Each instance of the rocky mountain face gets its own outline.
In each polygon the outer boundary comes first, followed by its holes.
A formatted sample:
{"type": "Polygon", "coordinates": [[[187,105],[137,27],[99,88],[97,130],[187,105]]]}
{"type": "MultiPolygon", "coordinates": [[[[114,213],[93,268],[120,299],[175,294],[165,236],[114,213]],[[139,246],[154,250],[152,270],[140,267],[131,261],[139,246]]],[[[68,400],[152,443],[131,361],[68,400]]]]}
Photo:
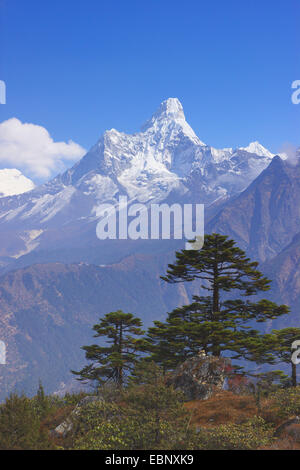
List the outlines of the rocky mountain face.
{"type": "Polygon", "coordinates": [[[276,256],[291,243],[295,235],[300,232],[300,159],[297,163],[292,163],[277,156],[272,160],[270,164],[250,185],[247,189],[227,203],[210,222],[207,227],[208,231],[225,234],[234,239],[241,248],[247,251],[248,255],[260,262],[264,262],[276,256]]]}
{"type": "Polygon", "coordinates": [[[0,254],[2,265],[12,262],[12,268],[38,262],[60,261],[65,262],[85,261],[99,264],[118,261],[132,252],[122,248],[114,249],[96,238],[96,224],[100,217],[99,208],[103,203],[117,204],[120,195],[127,195],[129,202],[138,201],[147,204],[165,201],[185,201],[203,203],[208,207],[237,194],[244,189],[267,167],[274,156],[256,141],[243,149],[224,149],[218,150],[205,144],[199,139],[186,121],[181,103],[176,98],[170,98],[162,103],[157,111],[138,134],[128,135],[113,129],[105,132],[94,147],[72,168],[48,183],[24,194],[0,199],[0,254]],[[20,262],[15,264],[16,258],[20,262]]]}
{"type": "Polygon", "coordinates": [[[274,323],[273,327],[287,327],[292,326],[299,327],[300,320],[299,316],[300,308],[300,232],[293,239],[291,243],[287,246],[276,256],[262,265],[262,269],[272,281],[272,288],[269,295],[274,301],[284,303],[291,307],[292,315],[282,317],[281,319],[274,323]]]}

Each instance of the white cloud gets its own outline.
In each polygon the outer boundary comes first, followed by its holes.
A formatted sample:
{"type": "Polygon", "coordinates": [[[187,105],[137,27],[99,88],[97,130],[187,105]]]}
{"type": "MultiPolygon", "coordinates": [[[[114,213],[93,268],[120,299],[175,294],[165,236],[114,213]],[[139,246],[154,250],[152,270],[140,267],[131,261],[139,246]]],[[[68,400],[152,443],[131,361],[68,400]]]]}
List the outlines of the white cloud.
{"type": "Polygon", "coordinates": [[[28,178],[23,175],[19,170],[15,169],[2,169],[0,172],[0,197],[10,196],[12,195],[21,194],[31,190],[35,187],[34,183],[28,178]]]}
{"type": "Polygon", "coordinates": [[[294,145],[290,143],[286,142],[282,146],[280,150],[279,156],[284,159],[288,160],[290,164],[295,165],[297,164],[300,157],[300,149],[298,148],[294,145]]]}
{"type": "Polygon", "coordinates": [[[86,152],[84,148],[71,140],[67,142],[54,142],[48,131],[44,127],[30,123],[22,123],[18,118],[12,118],[0,123],[0,166],[7,166],[19,169],[33,177],[42,178],[47,178],[58,172],[63,171],[67,163],[76,161],[82,157],[86,152]]]}

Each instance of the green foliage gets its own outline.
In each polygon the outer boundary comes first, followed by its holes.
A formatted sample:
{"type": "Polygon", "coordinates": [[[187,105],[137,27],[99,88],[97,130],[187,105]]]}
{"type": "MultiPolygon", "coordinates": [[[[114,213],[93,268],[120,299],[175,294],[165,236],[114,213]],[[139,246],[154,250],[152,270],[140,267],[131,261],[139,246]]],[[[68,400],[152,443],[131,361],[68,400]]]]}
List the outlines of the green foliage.
{"type": "Polygon", "coordinates": [[[73,418],[73,444],[72,448],[76,449],[101,450],[124,449],[126,445],[125,436],[119,426],[120,420],[122,417],[123,411],[117,403],[98,402],[94,402],[87,405],[81,410],[80,414],[73,418]]]}
{"type": "MultiPolygon", "coordinates": [[[[291,362],[291,343],[300,338],[300,328],[288,328],[263,335],[248,325],[274,319],[288,312],[288,307],[265,300],[253,302],[248,297],[269,289],[270,281],[257,270],[258,263],[250,261],[242,250],[235,246],[235,242],[222,235],[206,235],[203,250],[186,250],[176,253],[176,264],[170,265],[164,280],[171,283],[199,280],[209,296],[194,296],[192,304],[177,308],[169,314],[165,322],[155,321],[146,338],[142,338],[141,320],[133,315],[120,310],[106,314],[93,328],[96,338],[101,338],[101,343],[83,347],[88,363],[80,372],[71,371],[83,382],[93,383],[102,400],[86,404],[70,415],[85,393],[67,394],[63,397],[47,396],[40,382],[36,397],[29,399],[24,396],[11,395],[0,408],[0,449],[50,449],[54,447],[49,437],[49,431],[66,419],[74,421],[72,431],[63,442],[64,448],[90,450],[156,450],[161,449],[248,450],[271,445],[273,430],[262,418],[256,417],[241,424],[228,424],[196,431],[192,418],[184,406],[184,398],[181,393],[166,385],[166,372],[173,369],[189,357],[194,356],[202,349],[205,353],[217,356],[230,351],[231,358],[273,364],[278,361],[292,364],[292,381],[294,388],[286,389],[282,388],[287,378],[280,370],[256,375],[252,387],[259,413],[265,402],[271,403],[271,411],[276,416],[284,418],[300,414],[300,389],[296,385],[296,368],[291,362]],[[227,300],[230,291],[241,294],[241,299],[227,300]],[[145,358],[145,351],[151,354],[145,358]]],[[[237,374],[240,385],[245,375],[237,374]]],[[[244,383],[248,393],[250,383],[244,383]]]]}
{"type": "Polygon", "coordinates": [[[277,391],[270,396],[271,406],[275,415],[281,418],[286,418],[294,416],[300,416],[300,386],[297,387],[293,387],[285,389],[281,389],[277,391]]]}
{"type": "Polygon", "coordinates": [[[71,393],[67,392],[64,396],[65,397],[61,398],[57,397],[55,401],[58,404],[61,406],[73,406],[75,407],[81,400],[87,396],[88,396],[88,394],[84,392],[71,393]]]}
{"type": "Polygon", "coordinates": [[[78,419],[80,424],[76,431],[77,436],[79,428],[79,435],[74,444],[75,449],[103,449],[107,450],[130,449],[165,449],[179,448],[189,437],[189,416],[185,411],[183,407],[182,395],[165,385],[163,376],[159,367],[153,363],[145,364],[146,368],[144,375],[140,370],[136,376],[136,382],[141,385],[131,385],[127,390],[122,392],[119,403],[95,403],[90,405],[78,419]]]}
{"type": "Polygon", "coordinates": [[[101,320],[99,324],[94,325],[93,329],[96,333],[93,337],[105,337],[107,346],[100,346],[96,344],[89,346],[82,346],[86,353],[86,359],[91,363],[78,372],[72,371],[75,375],[79,376],[79,380],[86,382],[91,381],[101,385],[107,381],[111,380],[117,383],[119,387],[123,386],[125,379],[125,374],[131,371],[134,365],[137,360],[139,351],[144,349],[144,341],[138,338],[145,333],[141,329],[142,324],[141,320],[130,313],[125,313],[120,310],[106,314],[101,320]]]}
{"type": "MultiPolygon", "coordinates": [[[[252,262],[246,257],[245,252],[236,246],[234,241],[225,236],[214,233],[211,235],[205,235],[204,244],[202,250],[183,250],[180,252],[176,252],[176,264],[170,264],[165,277],[161,277],[166,281],[172,283],[192,281],[199,279],[205,283],[201,284],[203,288],[215,294],[219,291],[224,291],[239,290],[243,292],[247,295],[255,294],[259,291],[264,291],[269,289],[270,281],[257,270],[258,262],[252,262]]],[[[218,310],[212,313],[217,314],[218,310]]],[[[212,300],[219,300],[215,298],[212,300]]]]}
{"type": "Polygon", "coordinates": [[[0,450],[29,450],[50,449],[53,447],[50,442],[46,431],[41,429],[41,422],[31,401],[27,397],[23,396],[11,395],[4,404],[0,406],[0,450]]]}
{"type": "Polygon", "coordinates": [[[129,390],[134,390],[135,385],[151,385],[155,384],[160,381],[164,383],[164,372],[163,368],[159,366],[156,362],[147,357],[140,360],[136,363],[131,375],[129,379],[129,390]]]}
{"type": "Polygon", "coordinates": [[[183,399],[182,395],[171,388],[165,386],[161,379],[152,383],[134,388],[127,392],[126,403],[128,407],[129,415],[134,424],[131,435],[133,439],[133,443],[139,447],[132,448],[147,449],[159,449],[178,448],[179,444],[186,440],[188,431],[189,417],[183,407],[183,399]]]}
{"type": "Polygon", "coordinates": [[[250,261],[242,250],[235,246],[235,242],[227,237],[217,234],[205,235],[204,245],[201,250],[184,250],[176,253],[176,264],[170,264],[166,276],[161,278],[170,283],[201,281],[201,287],[209,292],[208,296],[194,296],[192,304],[178,308],[169,314],[166,322],[154,322],[155,326],[149,329],[147,340],[152,359],[167,369],[171,369],[189,357],[194,355],[201,349],[218,357],[223,351],[230,351],[233,358],[241,358],[258,362],[271,362],[275,359],[267,348],[260,333],[249,326],[250,321],[263,322],[288,313],[288,308],[283,305],[279,306],[274,303],[264,299],[257,302],[242,299],[229,300],[223,295],[231,291],[239,292],[241,296],[247,297],[269,289],[270,281],[257,270],[258,263],[250,261]]]}
{"type": "Polygon", "coordinates": [[[31,403],[35,412],[39,418],[39,419],[43,420],[44,419],[48,416],[51,411],[53,405],[51,402],[51,398],[47,397],[45,394],[43,386],[40,380],[36,396],[31,400],[31,403]]]}
{"type": "Polygon", "coordinates": [[[260,447],[267,446],[271,444],[273,440],[272,436],[274,431],[271,426],[266,423],[261,417],[256,417],[242,424],[236,424],[220,425],[219,427],[211,429],[201,429],[194,441],[193,448],[199,450],[254,450],[260,447]]]}
{"type": "Polygon", "coordinates": [[[263,373],[252,374],[248,374],[249,376],[254,377],[255,381],[249,382],[248,390],[252,392],[257,406],[258,413],[260,413],[262,409],[262,399],[268,396],[284,386],[287,377],[282,371],[279,370],[275,371],[271,371],[263,373]]]}

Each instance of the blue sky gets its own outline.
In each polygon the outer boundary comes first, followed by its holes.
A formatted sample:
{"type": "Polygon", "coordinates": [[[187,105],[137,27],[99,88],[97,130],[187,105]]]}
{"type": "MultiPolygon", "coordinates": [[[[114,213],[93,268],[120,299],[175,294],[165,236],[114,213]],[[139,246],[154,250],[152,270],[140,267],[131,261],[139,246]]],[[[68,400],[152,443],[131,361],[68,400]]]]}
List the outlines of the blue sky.
{"type": "Polygon", "coordinates": [[[300,4],[298,0],[275,1],[265,0],[238,1],[160,0],[116,0],[112,1],[92,0],[1,0],[1,34],[0,79],[5,80],[7,87],[7,105],[0,105],[0,122],[15,117],[22,121],[45,127],[55,141],[67,141],[71,139],[87,149],[94,144],[104,130],[113,127],[126,132],[136,132],[156,109],[161,101],[169,97],[177,97],[182,101],[187,119],[201,140],[216,147],[246,146],[250,141],[257,140],[274,152],[279,151],[286,142],[299,146],[300,107],[291,103],[291,83],[300,77],[300,4]]]}

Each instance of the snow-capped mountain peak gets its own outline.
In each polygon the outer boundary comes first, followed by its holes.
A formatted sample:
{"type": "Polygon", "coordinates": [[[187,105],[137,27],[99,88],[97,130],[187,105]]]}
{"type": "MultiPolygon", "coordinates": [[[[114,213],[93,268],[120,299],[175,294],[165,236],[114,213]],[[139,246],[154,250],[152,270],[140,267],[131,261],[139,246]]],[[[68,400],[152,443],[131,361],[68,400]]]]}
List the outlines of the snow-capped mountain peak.
{"type": "Polygon", "coordinates": [[[255,142],[251,142],[247,147],[241,147],[240,149],[248,152],[249,153],[255,154],[259,156],[271,158],[273,158],[275,155],[272,153],[257,141],[253,141],[255,142]]]}
{"type": "Polygon", "coordinates": [[[169,98],[161,103],[157,111],[154,113],[153,118],[156,119],[164,119],[168,117],[175,120],[185,120],[185,117],[183,107],[180,101],[176,98],[169,98]]]}
{"type": "MultiPolygon", "coordinates": [[[[82,177],[89,173],[89,181],[99,181],[100,176],[109,178],[113,184],[109,185],[111,193],[107,194],[109,200],[114,197],[118,187],[127,193],[130,198],[141,201],[157,199],[164,199],[172,190],[182,186],[181,178],[186,177],[189,173],[200,149],[206,148],[205,144],[201,142],[185,119],[183,108],[178,98],[170,98],[162,103],[152,117],[143,127],[141,132],[129,135],[114,129],[105,132],[96,144],[78,164],[68,171],[64,181],[70,181],[74,184],[82,183],[82,177]],[[98,174],[96,180],[91,174],[98,174]]],[[[103,195],[102,191],[96,193],[103,195]]]]}
{"type": "Polygon", "coordinates": [[[15,235],[18,240],[17,246],[24,245],[19,252],[11,251],[10,238],[6,247],[2,248],[5,255],[17,257],[34,249],[49,249],[49,242],[65,244],[69,244],[64,234],[68,231],[75,245],[81,243],[79,234],[84,233],[90,227],[90,235],[94,241],[96,236],[93,224],[99,219],[101,206],[105,203],[118,205],[119,195],[126,195],[130,202],[140,202],[148,204],[166,201],[190,201],[208,205],[220,199],[236,195],[243,190],[268,166],[273,155],[258,142],[252,142],[248,147],[241,149],[224,148],[216,149],[203,143],[197,136],[186,120],[182,105],[177,98],[169,98],[162,103],[139,133],[129,134],[113,129],[107,130],[84,157],[70,169],[50,182],[28,193],[0,200],[0,225],[15,235]]]}
{"type": "Polygon", "coordinates": [[[173,138],[180,134],[192,140],[197,145],[205,145],[197,136],[186,120],[182,104],[180,102],[177,98],[169,98],[161,103],[158,109],[146,123],[142,126],[141,131],[146,134],[160,133],[163,137],[169,135],[173,138]]]}

